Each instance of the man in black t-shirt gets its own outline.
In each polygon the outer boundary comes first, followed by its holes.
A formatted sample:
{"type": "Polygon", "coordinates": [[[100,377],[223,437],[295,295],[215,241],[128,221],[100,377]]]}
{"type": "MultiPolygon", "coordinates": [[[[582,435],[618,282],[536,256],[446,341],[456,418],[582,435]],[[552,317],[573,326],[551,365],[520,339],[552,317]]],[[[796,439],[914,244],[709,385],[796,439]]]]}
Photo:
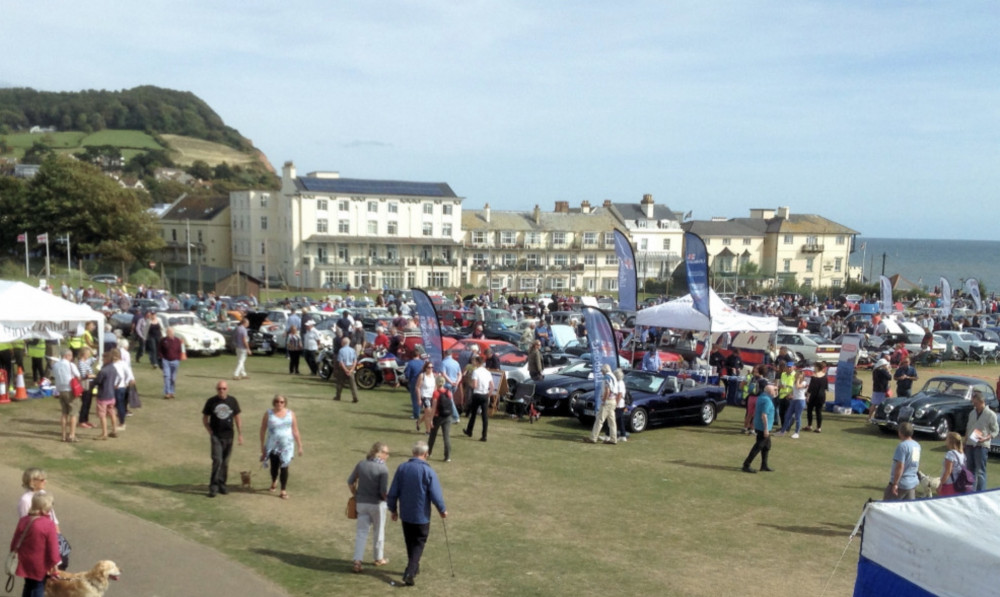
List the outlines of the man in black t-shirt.
{"type": "Polygon", "coordinates": [[[226,486],[229,460],[233,445],[234,425],[239,445],[243,443],[242,430],[239,405],[236,398],[228,395],[228,383],[221,379],[216,385],[217,395],[209,398],[206,402],[202,412],[203,416],[203,424],[210,436],[211,446],[212,469],[208,497],[214,498],[218,492],[224,495],[228,493],[226,486]]]}

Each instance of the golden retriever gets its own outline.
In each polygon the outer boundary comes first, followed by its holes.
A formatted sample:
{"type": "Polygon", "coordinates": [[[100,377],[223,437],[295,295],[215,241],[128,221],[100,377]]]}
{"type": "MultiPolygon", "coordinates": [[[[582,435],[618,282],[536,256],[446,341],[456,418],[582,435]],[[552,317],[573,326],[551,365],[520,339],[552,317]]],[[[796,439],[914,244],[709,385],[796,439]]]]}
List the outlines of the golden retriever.
{"type": "Polygon", "coordinates": [[[62,572],[58,579],[50,578],[46,584],[44,593],[45,597],[103,597],[109,585],[109,580],[117,580],[121,573],[115,562],[108,560],[101,560],[88,572],[73,573],[62,572]]]}

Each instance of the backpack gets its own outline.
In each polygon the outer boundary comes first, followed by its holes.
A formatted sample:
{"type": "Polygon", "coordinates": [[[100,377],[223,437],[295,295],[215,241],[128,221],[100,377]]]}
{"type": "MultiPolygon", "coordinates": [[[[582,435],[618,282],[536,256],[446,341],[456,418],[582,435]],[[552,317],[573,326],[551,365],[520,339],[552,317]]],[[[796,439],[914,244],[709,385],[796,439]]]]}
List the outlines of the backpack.
{"type": "Polygon", "coordinates": [[[437,411],[434,417],[451,418],[453,414],[454,406],[451,392],[448,390],[443,388],[438,392],[437,401],[437,411]]]}
{"type": "Polygon", "coordinates": [[[969,492],[973,490],[975,483],[975,477],[972,471],[968,467],[963,464],[954,478],[953,486],[956,491],[960,493],[969,492]]]}

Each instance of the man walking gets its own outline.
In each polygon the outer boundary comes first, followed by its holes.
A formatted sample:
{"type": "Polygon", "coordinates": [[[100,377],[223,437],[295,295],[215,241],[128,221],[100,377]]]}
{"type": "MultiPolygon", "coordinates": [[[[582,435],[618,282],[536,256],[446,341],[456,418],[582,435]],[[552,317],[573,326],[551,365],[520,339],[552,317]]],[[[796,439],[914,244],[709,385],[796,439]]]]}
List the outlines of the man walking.
{"type": "Polygon", "coordinates": [[[482,434],[480,441],[487,442],[489,396],[496,392],[492,374],[485,368],[483,358],[477,355],[474,359],[475,368],[472,373],[473,388],[470,409],[469,423],[462,433],[471,438],[476,420],[477,412],[481,412],[482,420],[482,434]]]}
{"type": "Polygon", "coordinates": [[[404,368],[403,374],[407,381],[407,386],[411,400],[412,414],[411,419],[415,420],[420,417],[420,402],[417,383],[418,378],[423,368],[425,360],[429,357],[422,348],[418,346],[416,350],[416,356],[408,361],[404,368]]]}
{"type": "Polygon", "coordinates": [[[81,375],[73,359],[72,350],[66,349],[62,355],[62,359],[53,364],[51,370],[61,406],[61,433],[63,442],[77,442],[76,431],[77,418],[72,405],[74,398],[71,387],[72,381],[75,377],[79,382],[81,375]]]}
{"type": "Polygon", "coordinates": [[[206,401],[203,410],[203,424],[210,436],[212,465],[208,497],[214,498],[218,492],[224,495],[228,493],[226,486],[229,460],[233,445],[234,425],[239,445],[243,444],[240,408],[236,398],[228,395],[228,384],[221,379],[216,386],[217,394],[206,401]]]}
{"type": "Polygon", "coordinates": [[[761,455],[761,472],[771,472],[775,469],[768,467],[768,459],[771,446],[770,431],[775,421],[775,412],[774,399],[777,391],[773,384],[768,384],[757,400],[753,420],[754,429],[756,433],[756,440],[742,466],[742,471],[748,473],[757,473],[756,469],[751,466],[758,453],[761,455]]]}
{"type": "Polygon", "coordinates": [[[428,444],[419,440],[412,449],[412,458],[397,468],[387,496],[387,507],[394,522],[402,518],[402,528],[408,556],[408,562],[403,575],[404,584],[412,587],[415,583],[415,578],[419,573],[420,559],[429,534],[430,527],[431,503],[435,506],[443,520],[448,515],[437,475],[427,462],[428,454],[428,444]]]}
{"type": "Polygon", "coordinates": [[[175,397],[176,381],[177,372],[179,368],[179,364],[183,357],[184,347],[180,339],[175,337],[174,328],[167,328],[166,335],[159,341],[158,351],[162,367],[164,382],[164,399],[172,399],[175,397]]]}
{"type": "Polygon", "coordinates": [[[233,337],[237,359],[236,367],[233,376],[233,380],[248,378],[245,368],[245,364],[250,351],[249,334],[249,318],[245,316],[241,321],[234,331],[233,337]]]}
{"type": "Polygon", "coordinates": [[[617,444],[617,429],[615,413],[617,406],[618,396],[617,392],[618,386],[617,378],[612,372],[610,365],[604,363],[601,368],[601,374],[603,378],[601,397],[601,406],[594,423],[590,437],[584,439],[589,443],[597,443],[600,432],[606,421],[609,429],[609,438],[604,442],[610,444],[617,444]]]}
{"type": "Polygon", "coordinates": [[[996,437],[1000,430],[996,413],[990,409],[986,407],[984,398],[980,390],[973,390],[971,399],[974,409],[969,414],[966,431],[966,438],[965,453],[967,460],[967,465],[975,475],[975,483],[974,490],[978,492],[986,489],[987,482],[986,465],[991,445],[991,440],[996,437]]]}
{"type": "Polygon", "coordinates": [[[350,338],[345,336],[341,340],[341,347],[337,354],[337,364],[335,370],[336,395],[333,400],[340,401],[342,390],[345,383],[349,386],[354,403],[358,403],[357,386],[354,376],[354,372],[357,364],[357,354],[350,344],[350,338]]]}

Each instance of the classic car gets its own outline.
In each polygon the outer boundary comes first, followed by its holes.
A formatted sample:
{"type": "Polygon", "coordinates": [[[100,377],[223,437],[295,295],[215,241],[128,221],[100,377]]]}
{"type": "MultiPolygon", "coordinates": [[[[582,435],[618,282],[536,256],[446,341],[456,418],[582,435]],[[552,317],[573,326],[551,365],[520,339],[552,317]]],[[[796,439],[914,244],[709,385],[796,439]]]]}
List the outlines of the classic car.
{"type": "Polygon", "coordinates": [[[828,340],[817,334],[799,333],[784,333],[780,331],[775,335],[775,344],[778,348],[785,347],[800,360],[805,360],[812,363],[820,360],[829,363],[835,363],[839,360],[840,346],[828,340]]]}
{"type": "MultiPolygon", "coordinates": [[[[691,379],[684,380],[664,372],[650,372],[633,370],[626,372],[623,380],[631,403],[626,410],[626,422],[632,433],[640,433],[651,425],[677,421],[696,421],[704,425],[710,425],[725,406],[725,392],[720,386],[700,384],[691,379]]],[[[573,414],[585,425],[593,425],[595,413],[594,393],[592,389],[571,401],[570,406],[573,414]]]]}
{"type": "Polygon", "coordinates": [[[935,343],[939,340],[946,345],[950,342],[953,346],[954,356],[957,360],[964,360],[972,349],[981,353],[979,354],[990,353],[997,350],[998,343],[981,340],[971,333],[948,330],[939,330],[933,333],[936,336],[935,343]]]}
{"type": "MultiPolygon", "coordinates": [[[[249,320],[248,332],[250,347],[250,354],[263,354],[269,356],[275,352],[276,348],[273,333],[262,328],[262,324],[266,321],[268,316],[268,312],[256,312],[250,311],[243,316],[249,320]]],[[[225,349],[235,354],[235,344],[234,339],[235,329],[240,323],[229,321],[231,322],[220,322],[216,328],[225,338],[225,349]]]]}
{"type": "Polygon", "coordinates": [[[173,328],[175,336],[181,340],[187,353],[194,354],[217,355],[225,349],[225,340],[223,335],[206,327],[194,313],[188,312],[163,312],[158,315],[164,327],[169,327],[173,328]]]}
{"type": "Polygon", "coordinates": [[[913,423],[915,431],[932,435],[942,441],[950,431],[956,430],[963,434],[965,430],[969,414],[972,410],[971,394],[974,389],[980,390],[985,398],[987,407],[995,411],[1000,410],[1000,406],[993,387],[985,380],[972,377],[953,375],[941,375],[929,379],[920,391],[912,396],[888,399],[877,407],[873,422],[885,433],[894,433],[900,423],[908,421],[913,423]]]}
{"type": "Polygon", "coordinates": [[[590,360],[579,360],[551,374],[546,374],[543,379],[535,382],[534,402],[537,409],[544,414],[558,414],[567,415],[571,414],[570,406],[570,398],[576,399],[594,388],[593,373],[593,368],[590,360]]]}

